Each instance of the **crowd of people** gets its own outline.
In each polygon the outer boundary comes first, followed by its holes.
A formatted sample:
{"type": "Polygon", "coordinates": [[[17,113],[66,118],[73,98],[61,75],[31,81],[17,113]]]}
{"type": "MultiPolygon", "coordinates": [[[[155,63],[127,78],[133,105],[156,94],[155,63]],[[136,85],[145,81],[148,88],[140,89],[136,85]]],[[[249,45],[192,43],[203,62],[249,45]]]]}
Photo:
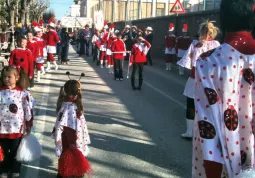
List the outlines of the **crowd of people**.
{"type": "MultiPolygon", "coordinates": [[[[170,70],[174,57],[178,57],[179,72],[182,76],[184,67],[190,71],[190,76],[185,84],[184,94],[187,98],[187,107],[186,112],[187,130],[181,137],[193,139],[192,178],[222,178],[226,177],[233,178],[255,177],[254,171],[250,170],[244,174],[247,168],[254,169],[255,159],[254,119],[255,115],[254,109],[255,97],[254,99],[255,42],[251,34],[255,21],[255,5],[253,0],[223,0],[220,7],[221,27],[225,35],[223,45],[215,39],[220,30],[210,21],[205,21],[200,26],[197,39],[191,39],[187,34],[188,28],[187,24],[183,24],[183,35],[177,38],[174,34],[175,24],[169,24],[168,34],[165,38],[166,70],[170,70]]],[[[59,31],[55,31],[55,24],[50,20],[45,33],[41,23],[33,22],[33,31],[27,31],[26,36],[18,38],[17,48],[12,51],[9,61],[9,66],[4,67],[1,74],[0,87],[1,104],[0,137],[0,159],[4,154],[4,158],[0,160],[0,178],[10,177],[15,178],[19,177],[21,163],[16,160],[17,150],[24,135],[30,134],[34,116],[34,109],[36,102],[28,90],[33,88],[35,72],[37,70],[37,81],[41,81],[39,76],[51,69],[51,61],[57,71],[58,67],[53,54],[62,54],[58,56],[63,63],[68,63],[69,36],[64,27],[59,31]],[[44,64],[47,55],[47,69],[44,71],[44,64]],[[57,42],[59,46],[57,52],[57,42]]],[[[88,25],[78,33],[79,42],[77,51],[80,56],[85,54],[89,57],[90,39],[93,45],[93,59],[102,68],[107,67],[110,73],[114,73],[114,80],[123,81],[123,60],[129,60],[129,67],[132,66],[131,85],[134,90],[141,90],[143,79],[143,66],[147,62],[152,65],[150,50],[153,36],[151,27],[147,27],[144,33],[135,26],[126,25],[122,33],[114,29],[114,24],[108,25],[104,24],[103,29],[96,29],[92,36],[88,25]],[[139,73],[139,86],[135,85],[135,76],[137,69],[139,73]]],[[[85,174],[92,175],[92,169],[86,157],[88,153],[88,145],[90,141],[82,101],[81,80],[84,75],[83,73],[78,80],[71,79],[71,73],[67,72],[69,79],[60,90],[56,108],[57,116],[56,123],[51,134],[56,144],[56,154],[59,158],[58,165],[58,177],[81,177],[85,174]]]]}

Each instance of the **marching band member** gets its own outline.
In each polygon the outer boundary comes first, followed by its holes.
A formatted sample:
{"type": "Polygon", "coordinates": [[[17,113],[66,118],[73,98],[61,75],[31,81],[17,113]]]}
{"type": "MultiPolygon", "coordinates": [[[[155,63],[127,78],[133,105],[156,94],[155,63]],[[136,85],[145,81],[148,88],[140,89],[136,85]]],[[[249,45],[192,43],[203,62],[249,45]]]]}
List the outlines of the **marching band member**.
{"type": "Polygon", "coordinates": [[[33,58],[32,54],[30,50],[26,48],[27,46],[27,39],[23,37],[18,41],[18,47],[12,51],[10,56],[9,63],[10,66],[16,66],[18,69],[23,68],[25,72],[29,78],[31,80],[34,74],[33,73],[33,58]]]}
{"type": "MultiPolygon", "coordinates": [[[[191,39],[187,34],[188,30],[188,26],[187,24],[183,24],[183,26],[182,33],[183,31],[183,36],[178,37],[177,40],[176,46],[177,56],[179,60],[183,57],[186,52],[191,44],[192,40],[191,39]]],[[[180,66],[179,67],[179,73],[180,75],[184,75],[184,68],[180,66]]]]}
{"type": "MultiPolygon", "coordinates": [[[[32,53],[33,61],[33,75],[34,73],[34,68],[36,60],[36,59],[38,56],[38,50],[39,52],[37,42],[32,38],[34,38],[32,32],[28,32],[27,35],[28,36],[27,47],[32,53]]],[[[30,89],[33,89],[34,87],[34,74],[30,81],[30,89]]]]}
{"type": "Polygon", "coordinates": [[[47,25],[48,31],[46,36],[47,40],[47,69],[45,70],[50,70],[51,68],[51,64],[50,64],[52,61],[55,67],[55,70],[58,70],[58,66],[54,58],[53,54],[57,53],[56,52],[56,45],[59,41],[59,38],[56,31],[53,29],[55,28],[55,24],[53,23],[53,19],[50,19],[49,22],[48,27],[47,25]]]}
{"type": "Polygon", "coordinates": [[[123,72],[122,65],[124,58],[124,54],[126,50],[125,45],[121,38],[122,38],[122,35],[119,31],[117,34],[117,40],[113,41],[111,49],[112,49],[114,62],[114,76],[115,80],[119,80],[122,81],[123,79],[123,72]]]}
{"type": "Polygon", "coordinates": [[[101,42],[100,47],[100,64],[102,69],[103,67],[104,59],[105,61],[105,65],[107,68],[107,62],[105,58],[106,48],[106,42],[107,44],[108,31],[107,33],[108,26],[106,22],[104,24],[103,30],[100,35],[101,42]]]}
{"type": "Polygon", "coordinates": [[[151,46],[149,42],[144,39],[142,38],[144,37],[139,36],[137,39],[137,43],[132,46],[131,57],[129,67],[133,65],[133,67],[131,79],[131,83],[133,90],[141,90],[142,85],[143,81],[143,71],[144,63],[147,61],[146,58],[147,53],[151,46]],[[139,85],[137,88],[135,85],[135,74],[138,67],[139,73],[139,85]]]}
{"type": "Polygon", "coordinates": [[[107,40],[106,45],[106,60],[108,65],[109,73],[114,73],[113,70],[113,65],[114,65],[112,53],[111,47],[114,40],[116,40],[116,36],[114,34],[114,24],[112,23],[109,31],[107,40]]]}
{"type": "Polygon", "coordinates": [[[169,29],[168,34],[169,35],[165,36],[165,43],[166,49],[165,47],[166,61],[166,70],[171,70],[172,63],[174,58],[175,58],[176,51],[175,46],[176,48],[176,37],[173,33],[174,29],[175,29],[174,24],[170,23],[172,24],[169,24],[169,29]]]}
{"type": "Polygon", "coordinates": [[[46,49],[46,42],[43,38],[43,27],[41,26],[35,26],[34,29],[36,33],[36,37],[35,35],[34,39],[37,43],[38,51],[38,55],[36,59],[37,78],[36,82],[40,82],[40,75],[44,75],[45,74],[44,63],[44,57],[47,53],[45,55],[46,49]]]}

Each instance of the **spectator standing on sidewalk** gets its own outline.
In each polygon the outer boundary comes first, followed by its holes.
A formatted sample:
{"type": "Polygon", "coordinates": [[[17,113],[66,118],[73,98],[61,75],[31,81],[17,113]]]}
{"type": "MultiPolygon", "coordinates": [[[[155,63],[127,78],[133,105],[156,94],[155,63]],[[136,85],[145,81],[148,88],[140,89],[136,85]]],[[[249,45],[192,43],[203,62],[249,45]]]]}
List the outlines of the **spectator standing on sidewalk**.
{"type": "Polygon", "coordinates": [[[84,29],[85,36],[84,34],[85,38],[85,51],[86,49],[85,53],[88,58],[89,54],[90,46],[92,34],[91,33],[89,24],[86,24],[85,27],[85,31],[84,29]]]}
{"type": "MultiPolygon", "coordinates": [[[[153,38],[153,34],[152,31],[153,31],[152,27],[147,27],[145,30],[145,40],[146,40],[152,45],[153,38]]],[[[147,60],[151,66],[153,65],[152,61],[151,52],[151,47],[148,52],[146,57],[147,59],[147,60]]],[[[147,65],[147,61],[145,64],[147,65]]]]}

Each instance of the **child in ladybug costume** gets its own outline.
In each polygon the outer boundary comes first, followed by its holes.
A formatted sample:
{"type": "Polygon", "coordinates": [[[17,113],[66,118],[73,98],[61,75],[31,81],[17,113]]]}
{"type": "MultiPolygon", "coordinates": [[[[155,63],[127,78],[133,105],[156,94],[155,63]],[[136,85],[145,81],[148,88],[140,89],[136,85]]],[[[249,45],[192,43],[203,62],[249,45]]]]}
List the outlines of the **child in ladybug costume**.
{"type": "Polygon", "coordinates": [[[0,178],[8,178],[8,174],[13,178],[18,178],[20,173],[21,163],[16,160],[17,151],[23,136],[25,133],[29,134],[33,123],[33,109],[35,105],[35,101],[26,89],[28,87],[29,83],[28,79],[24,73],[24,69],[20,69],[14,66],[8,66],[3,68],[1,75],[0,86],[0,108],[1,112],[0,129],[0,158],[1,156],[0,165],[0,178]]]}
{"type": "MultiPolygon", "coordinates": [[[[56,154],[59,158],[58,165],[58,177],[68,177],[79,178],[86,174],[90,175],[92,173],[92,169],[89,163],[86,158],[88,154],[88,144],[90,144],[90,139],[85,118],[83,114],[84,111],[82,101],[82,94],[81,85],[80,81],[69,79],[61,89],[57,104],[57,118],[55,126],[52,133],[52,137],[55,139],[56,147],[56,154]]],[[[70,74],[68,71],[67,73],[68,77],[70,74]]],[[[82,74],[81,77],[86,75],[82,74]]]]}

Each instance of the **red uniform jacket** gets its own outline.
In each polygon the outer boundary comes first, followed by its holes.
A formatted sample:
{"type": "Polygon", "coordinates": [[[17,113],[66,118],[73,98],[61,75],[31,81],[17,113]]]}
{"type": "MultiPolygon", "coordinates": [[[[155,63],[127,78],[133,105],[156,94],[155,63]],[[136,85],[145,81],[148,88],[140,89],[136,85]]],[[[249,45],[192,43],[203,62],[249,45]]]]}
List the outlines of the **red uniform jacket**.
{"type": "MultiPolygon", "coordinates": [[[[118,39],[114,41],[113,41],[111,49],[112,49],[112,52],[121,52],[126,51],[124,42],[122,40],[118,40],[118,39]]],[[[117,59],[122,60],[124,59],[124,57],[123,53],[113,53],[113,59],[117,59]]]]}
{"type": "Polygon", "coordinates": [[[177,53],[178,51],[178,49],[185,50],[187,50],[190,46],[192,42],[191,38],[189,36],[185,37],[184,37],[181,36],[177,38],[176,49],[177,53]]]}
{"type": "Polygon", "coordinates": [[[107,49],[111,49],[112,44],[115,39],[116,41],[116,37],[114,36],[111,37],[110,36],[106,43],[106,47],[107,49]]]}
{"type": "Polygon", "coordinates": [[[176,46],[176,39],[175,35],[170,35],[172,36],[167,35],[165,38],[165,44],[166,48],[175,48],[176,46]]]}
{"type": "Polygon", "coordinates": [[[35,41],[28,41],[27,43],[27,47],[32,53],[34,63],[35,62],[37,57],[38,57],[39,51],[38,43],[35,41]]]}
{"type": "Polygon", "coordinates": [[[34,37],[34,39],[37,43],[38,51],[38,57],[43,57],[43,50],[46,46],[46,43],[43,38],[39,37],[34,37]]]}
{"type": "Polygon", "coordinates": [[[51,29],[47,34],[47,39],[46,37],[47,41],[46,39],[47,43],[47,45],[50,46],[56,46],[56,45],[59,41],[59,39],[58,35],[56,31],[51,29]]]}
{"type": "Polygon", "coordinates": [[[144,43],[139,44],[137,43],[132,46],[131,56],[130,63],[142,63],[146,62],[146,54],[143,52],[145,51],[149,52],[148,51],[151,46],[149,42],[145,40],[144,43]],[[146,49],[147,47],[147,51],[146,49]]]}
{"type": "Polygon", "coordinates": [[[19,68],[20,67],[24,68],[25,72],[30,76],[28,77],[32,77],[34,72],[33,69],[33,57],[31,51],[29,49],[17,48],[11,52],[10,60],[9,61],[9,65],[15,66],[19,68]]]}
{"type": "Polygon", "coordinates": [[[107,41],[108,36],[108,32],[104,33],[103,31],[103,34],[101,38],[101,45],[105,45],[107,41]]]}

